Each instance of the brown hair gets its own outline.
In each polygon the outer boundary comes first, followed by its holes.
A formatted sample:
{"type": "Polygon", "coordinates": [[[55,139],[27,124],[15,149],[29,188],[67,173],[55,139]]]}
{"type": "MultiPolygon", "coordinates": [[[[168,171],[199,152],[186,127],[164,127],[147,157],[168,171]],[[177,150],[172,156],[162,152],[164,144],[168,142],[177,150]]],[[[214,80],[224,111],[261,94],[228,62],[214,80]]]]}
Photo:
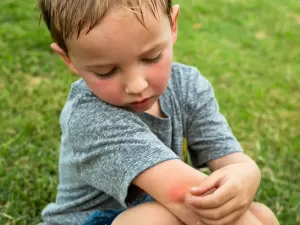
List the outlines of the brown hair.
{"type": "Polygon", "coordinates": [[[143,4],[146,4],[157,20],[158,18],[158,10],[159,4],[162,6],[172,25],[171,12],[172,0],[39,0],[39,7],[41,11],[41,15],[49,30],[54,41],[67,53],[66,41],[74,35],[78,38],[83,31],[86,34],[92,29],[101,21],[113,4],[119,3],[118,4],[134,13],[142,24],[145,25],[144,21],[144,17],[142,9],[143,4]]]}

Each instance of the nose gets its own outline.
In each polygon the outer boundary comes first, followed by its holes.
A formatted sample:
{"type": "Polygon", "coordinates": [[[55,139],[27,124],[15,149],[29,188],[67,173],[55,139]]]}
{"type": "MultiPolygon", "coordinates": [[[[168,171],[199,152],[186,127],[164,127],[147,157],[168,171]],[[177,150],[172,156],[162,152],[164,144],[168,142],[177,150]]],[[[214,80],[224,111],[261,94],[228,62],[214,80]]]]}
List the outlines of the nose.
{"type": "Polygon", "coordinates": [[[138,74],[137,75],[132,77],[126,82],[125,91],[128,94],[140,94],[148,87],[148,83],[147,81],[142,75],[138,74]]]}

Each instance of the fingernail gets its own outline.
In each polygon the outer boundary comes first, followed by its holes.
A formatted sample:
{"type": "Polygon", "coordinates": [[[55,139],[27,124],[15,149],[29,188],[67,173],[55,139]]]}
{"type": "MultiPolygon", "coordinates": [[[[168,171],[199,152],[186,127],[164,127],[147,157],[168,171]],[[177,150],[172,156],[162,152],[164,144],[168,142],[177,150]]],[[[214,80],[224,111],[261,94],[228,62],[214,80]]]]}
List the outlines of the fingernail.
{"type": "Polygon", "coordinates": [[[200,189],[198,187],[194,187],[189,190],[191,191],[198,191],[200,189]]]}

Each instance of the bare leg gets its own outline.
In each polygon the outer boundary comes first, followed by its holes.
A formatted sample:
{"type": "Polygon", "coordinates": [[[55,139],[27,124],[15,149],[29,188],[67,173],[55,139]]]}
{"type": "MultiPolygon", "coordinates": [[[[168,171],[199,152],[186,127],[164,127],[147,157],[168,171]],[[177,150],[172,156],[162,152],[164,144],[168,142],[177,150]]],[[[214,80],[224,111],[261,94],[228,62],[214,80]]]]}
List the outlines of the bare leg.
{"type": "Polygon", "coordinates": [[[249,210],[255,217],[261,221],[263,225],[279,225],[279,223],[276,217],[272,211],[267,207],[264,205],[260,203],[255,202],[253,203],[252,203],[249,209],[249,210]]]}
{"type": "MultiPolygon", "coordinates": [[[[148,225],[184,225],[182,222],[163,206],[156,202],[149,203],[144,203],[134,207],[125,211],[121,214],[113,221],[112,225],[141,225],[139,224],[148,225]]],[[[252,203],[249,209],[239,220],[234,223],[234,225],[280,225],[276,217],[270,209],[264,205],[259,203],[252,203]]]]}
{"type": "Polygon", "coordinates": [[[234,225],[279,225],[278,221],[276,217],[270,209],[264,205],[259,203],[253,202],[247,211],[234,225]]]}
{"type": "Polygon", "coordinates": [[[167,225],[183,225],[183,223],[169,211],[163,206],[156,202],[151,202],[149,203],[144,203],[136,206],[127,210],[122,213],[113,221],[112,225],[167,225]]]}
{"type": "Polygon", "coordinates": [[[266,225],[264,224],[255,216],[248,210],[245,214],[238,219],[239,220],[235,222],[234,225],[266,225]]]}

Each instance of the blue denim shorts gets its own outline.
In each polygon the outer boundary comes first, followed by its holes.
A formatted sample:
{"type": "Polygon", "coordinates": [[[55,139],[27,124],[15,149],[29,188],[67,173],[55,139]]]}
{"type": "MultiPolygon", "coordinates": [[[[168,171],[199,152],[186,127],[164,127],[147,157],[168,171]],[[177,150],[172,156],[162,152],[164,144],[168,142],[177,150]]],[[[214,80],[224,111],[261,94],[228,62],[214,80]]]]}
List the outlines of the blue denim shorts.
{"type": "MultiPolygon", "coordinates": [[[[120,214],[127,209],[117,209],[115,210],[101,210],[97,211],[88,218],[88,220],[82,225],[111,225],[114,219],[120,214]]],[[[151,197],[152,196],[147,195],[141,200],[139,200],[133,203],[132,206],[132,207],[146,202],[151,202],[155,200],[151,197]]]]}

